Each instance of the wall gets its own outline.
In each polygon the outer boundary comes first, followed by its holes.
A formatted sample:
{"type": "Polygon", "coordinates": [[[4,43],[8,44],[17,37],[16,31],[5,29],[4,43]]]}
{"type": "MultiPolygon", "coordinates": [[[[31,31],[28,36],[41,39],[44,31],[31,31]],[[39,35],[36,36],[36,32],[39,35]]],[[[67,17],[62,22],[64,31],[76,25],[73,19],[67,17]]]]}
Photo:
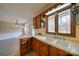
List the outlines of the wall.
{"type": "Polygon", "coordinates": [[[16,38],[21,34],[21,30],[23,30],[19,27],[14,27],[16,26],[12,23],[6,22],[0,22],[0,40],[8,39],[12,38],[16,38]]]}

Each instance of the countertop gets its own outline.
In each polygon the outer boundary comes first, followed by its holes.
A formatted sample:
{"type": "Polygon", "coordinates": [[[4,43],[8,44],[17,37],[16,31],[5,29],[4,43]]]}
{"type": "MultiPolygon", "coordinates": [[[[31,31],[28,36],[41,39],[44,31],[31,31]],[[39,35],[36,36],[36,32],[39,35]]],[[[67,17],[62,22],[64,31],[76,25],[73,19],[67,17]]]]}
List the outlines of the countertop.
{"type": "Polygon", "coordinates": [[[53,46],[58,48],[71,54],[75,56],[79,56],[79,44],[77,44],[73,42],[66,40],[60,39],[62,40],[59,39],[47,37],[46,36],[34,35],[36,36],[32,36],[40,40],[53,46]]]}

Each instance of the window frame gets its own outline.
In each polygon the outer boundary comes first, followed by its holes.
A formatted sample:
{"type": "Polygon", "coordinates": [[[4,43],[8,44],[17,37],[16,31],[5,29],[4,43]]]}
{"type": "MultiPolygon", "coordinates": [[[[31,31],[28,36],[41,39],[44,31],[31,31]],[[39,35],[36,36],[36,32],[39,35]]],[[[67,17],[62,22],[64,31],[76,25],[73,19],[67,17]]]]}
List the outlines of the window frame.
{"type": "MultiPolygon", "coordinates": [[[[71,33],[59,33],[58,30],[58,14],[52,13],[54,14],[51,14],[47,16],[46,17],[46,33],[49,34],[55,34],[59,35],[72,37],[76,37],[76,15],[73,15],[71,12],[71,18],[70,23],[71,21],[70,25],[71,23],[70,28],[71,33]],[[50,15],[55,15],[55,32],[53,33],[54,32],[50,33],[48,31],[48,25],[47,27],[48,23],[47,25],[48,20],[48,16],[52,16],[50,15]]],[[[71,8],[65,8],[63,9],[58,11],[58,13],[62,12],[71,8]]]]}
{"type": "Polygon", "coordinates": [[[62,12],[58,13],[58,33],[65,33],[67,32],[63,32],[59,31],[60,27],[59,26],[59,21],[62,20],[63,17],[69,16],[69,23],[70,21],[69,25],[70,23],[69,28],[70,29],[69,32],[68,34],[71,33],[71,29],[70,26],[71,28],[71,12],[70,11],[72,10],[69,9],[67,10],[66,10],[62,12]]]}
{"type": "MultiPolygon", "coordinates": [[[[52,17],[55,17],[54,13],[53,15],[46,16],[46,33],[48,33],[48,34],[55,34],[56,31],[56,27],[55,30],[54,30],[55,32],[48,32],[48,21],[49,20],[48,17],[51,17],[52,16],[52,17]]],[[[56,26],[56,24],[54,26],[56,26]]],[[[54,20],[55,20],[55,19],[54,20]]],[[[56,22],[56,21],[55,21],[56,22]]]]}

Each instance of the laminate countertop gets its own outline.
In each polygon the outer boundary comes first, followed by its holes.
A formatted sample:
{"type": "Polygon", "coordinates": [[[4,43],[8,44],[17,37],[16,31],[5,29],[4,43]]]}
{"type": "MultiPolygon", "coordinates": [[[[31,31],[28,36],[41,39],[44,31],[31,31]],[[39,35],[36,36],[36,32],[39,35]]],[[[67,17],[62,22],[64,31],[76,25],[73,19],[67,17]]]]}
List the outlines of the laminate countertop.
{"type": "Polygon", "coordinates": [[[71,54],[75,56],[79,56],[79,44],[77,44],[73,42],[66,40],[55,38],[52,37],[52,38],[44,36],[36,35],[34,36],[32,36],[40,40],[53,46],[58,48],[71,54]]]}

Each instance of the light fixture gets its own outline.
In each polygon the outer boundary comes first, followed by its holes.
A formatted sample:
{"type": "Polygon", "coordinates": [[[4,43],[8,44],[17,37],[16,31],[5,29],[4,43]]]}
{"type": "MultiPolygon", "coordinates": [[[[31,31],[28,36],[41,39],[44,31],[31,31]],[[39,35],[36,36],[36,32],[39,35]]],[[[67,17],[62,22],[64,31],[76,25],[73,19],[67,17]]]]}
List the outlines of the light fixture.
{"type": "Polygon", "coordinates": [[[67,3],[69,4],[65,4],[57,8],[50,11],[45,14],[46,15],[50,15],[52,13],[56,12],[61,9],[62,9],[71,5],[71,3],[67,3]]]}
{"type": "Polygon", "coordinates": [[[26,23],[22,23],[18,20],[15,20],[15,24],[14,22],[15,27],[22,27],[23,28],[24,27],[26,23]]]}
{"type": "Polygon", "coordinates": [[[19,26],[18,20],[14,20],[16,21],[15,24],[16,27],[20,27],[19,26]]]}

